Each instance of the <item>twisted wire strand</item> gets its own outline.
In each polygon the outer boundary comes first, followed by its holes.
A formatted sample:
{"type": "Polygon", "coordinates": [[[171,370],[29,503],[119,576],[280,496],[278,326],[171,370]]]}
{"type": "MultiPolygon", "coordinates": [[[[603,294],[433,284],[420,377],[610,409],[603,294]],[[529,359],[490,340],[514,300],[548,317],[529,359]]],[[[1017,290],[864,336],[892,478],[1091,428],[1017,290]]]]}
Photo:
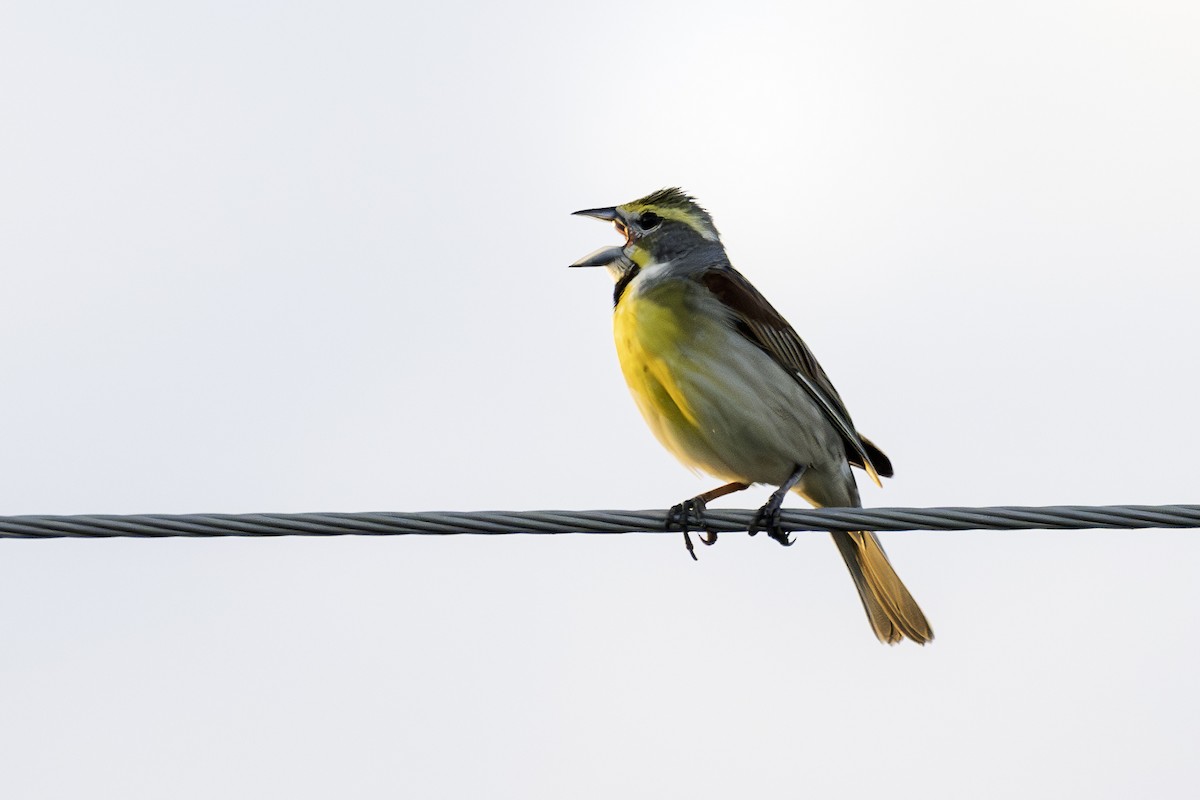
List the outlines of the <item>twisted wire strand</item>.
{"type": "MultiPolygon", "coordinates": [[[[146,514],[142,515],[0,516],[0,538],[59,538],[263,536],[530,534],[667,532],[665,510],[600,510],[592,511],[547,510],[535,511],[324,513],[271,514],[146,514]]],[[[942,531],[991,530],[1200,528],[1200,505],[1115,505],[1099,506],[884,508],[831,508],[782,511],[782,526],[789,531],[867,530],[886,531],[942,531]]],[[[722,533],[746,531],[756,512],[749,510],[708,509],[706,518],[710,529],[722,533]]]]}

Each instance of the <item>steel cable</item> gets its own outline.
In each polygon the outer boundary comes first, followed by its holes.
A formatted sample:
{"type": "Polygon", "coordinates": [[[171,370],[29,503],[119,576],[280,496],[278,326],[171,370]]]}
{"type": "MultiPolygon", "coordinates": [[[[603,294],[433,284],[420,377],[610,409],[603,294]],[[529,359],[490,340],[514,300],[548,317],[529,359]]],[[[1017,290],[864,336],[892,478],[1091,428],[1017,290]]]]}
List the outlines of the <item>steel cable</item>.
{"type": "MultiPolygon", "coordinates": [[[[0,538],[59,538],[261,536],[527,534],[667,532],[665,510],[630,511],[608,510],[584,511],[546,510],[534,511],[323,513],[268,514],[168,514],[51,516],[47,515],[0,516],[0,538]]],[[[1199,528],[1200,505],[1114,505],[1106,506],[867,508],[784,509],[781,526],[790,531],[868,530],[885,531],[949,531],[978,530],[1199,528]]],[[[709,509],[706,516],[710,529],[719,532],[746,531],[756,512],[748,510],[709,509]]]]}

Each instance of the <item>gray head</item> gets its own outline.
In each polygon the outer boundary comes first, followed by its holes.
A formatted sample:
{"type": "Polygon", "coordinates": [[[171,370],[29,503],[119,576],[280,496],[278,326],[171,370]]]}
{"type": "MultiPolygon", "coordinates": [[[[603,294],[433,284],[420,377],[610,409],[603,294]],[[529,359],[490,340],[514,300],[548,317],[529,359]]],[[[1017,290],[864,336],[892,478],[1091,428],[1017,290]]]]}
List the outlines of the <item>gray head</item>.
{"type": "Polygon", "coordinates": [[[661,263],[708,252],[723,253],[719,235],[710,214],[691,197],[678,188],[666,188],[634,201],[613,207],[582,210],[573,213],[613,222],[616,228],[626,239],[624,246],[600,249],[571,266],[607,266],[617,279],[634,267],[640,268],[652,263],[661,263]]]}

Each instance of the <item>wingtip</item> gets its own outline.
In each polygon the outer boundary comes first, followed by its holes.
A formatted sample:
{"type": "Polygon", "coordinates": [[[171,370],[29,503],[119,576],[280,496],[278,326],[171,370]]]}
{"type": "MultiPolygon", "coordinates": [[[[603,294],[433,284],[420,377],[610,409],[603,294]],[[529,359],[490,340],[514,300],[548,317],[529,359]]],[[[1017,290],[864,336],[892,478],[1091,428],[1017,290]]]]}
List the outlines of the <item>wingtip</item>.
{"type": "Polygon", "coordinates": [[[866,472],[876,486],[882,489],[882,483],[879,475],[875,468],[872,464],[870,458],[864,459],[866,472]]]}

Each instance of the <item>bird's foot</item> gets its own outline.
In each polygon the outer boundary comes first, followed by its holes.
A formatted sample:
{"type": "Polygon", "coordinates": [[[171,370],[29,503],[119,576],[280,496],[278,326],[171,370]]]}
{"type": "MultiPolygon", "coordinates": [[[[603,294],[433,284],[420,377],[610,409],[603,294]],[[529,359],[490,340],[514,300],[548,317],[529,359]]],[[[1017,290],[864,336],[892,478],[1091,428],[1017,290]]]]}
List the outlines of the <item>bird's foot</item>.
{"type": "Polygon", "coordinates": [[[768,536],[784,546],[790,546],[795,542],[781,525],[781,508],[785,492],[778,491],[773,493],[768,502],[758,510],[749,527],[748,534],[753,537],[760,530],[767,532],[768,536]]]}
{"type": "Polygon", "coordinates": [[[770,537],[784,546],[791,546],[794,541],[783,528],[781,522],[781,512],[782,504],[788,492],[792,490],[800,481],[806,470],[806,465],[797,465],[787,480],[774,491],[764,506],[758,510],[748,530],[748,535],[753,536],[760,530],[765,530],[770,537]]]}
{"type": "Polygon", "coordinates": [[[696,531],[701,542],[707,546],[715,544],[719,535],[708,526],[706,518],[706,502],[704,496],[697,496],[674,506],[668,512],[664,527],[668,530],[678,530],[682,531],[687,551],[693,560],[698,560],[690,534],[691,531],[696,531]]]}

